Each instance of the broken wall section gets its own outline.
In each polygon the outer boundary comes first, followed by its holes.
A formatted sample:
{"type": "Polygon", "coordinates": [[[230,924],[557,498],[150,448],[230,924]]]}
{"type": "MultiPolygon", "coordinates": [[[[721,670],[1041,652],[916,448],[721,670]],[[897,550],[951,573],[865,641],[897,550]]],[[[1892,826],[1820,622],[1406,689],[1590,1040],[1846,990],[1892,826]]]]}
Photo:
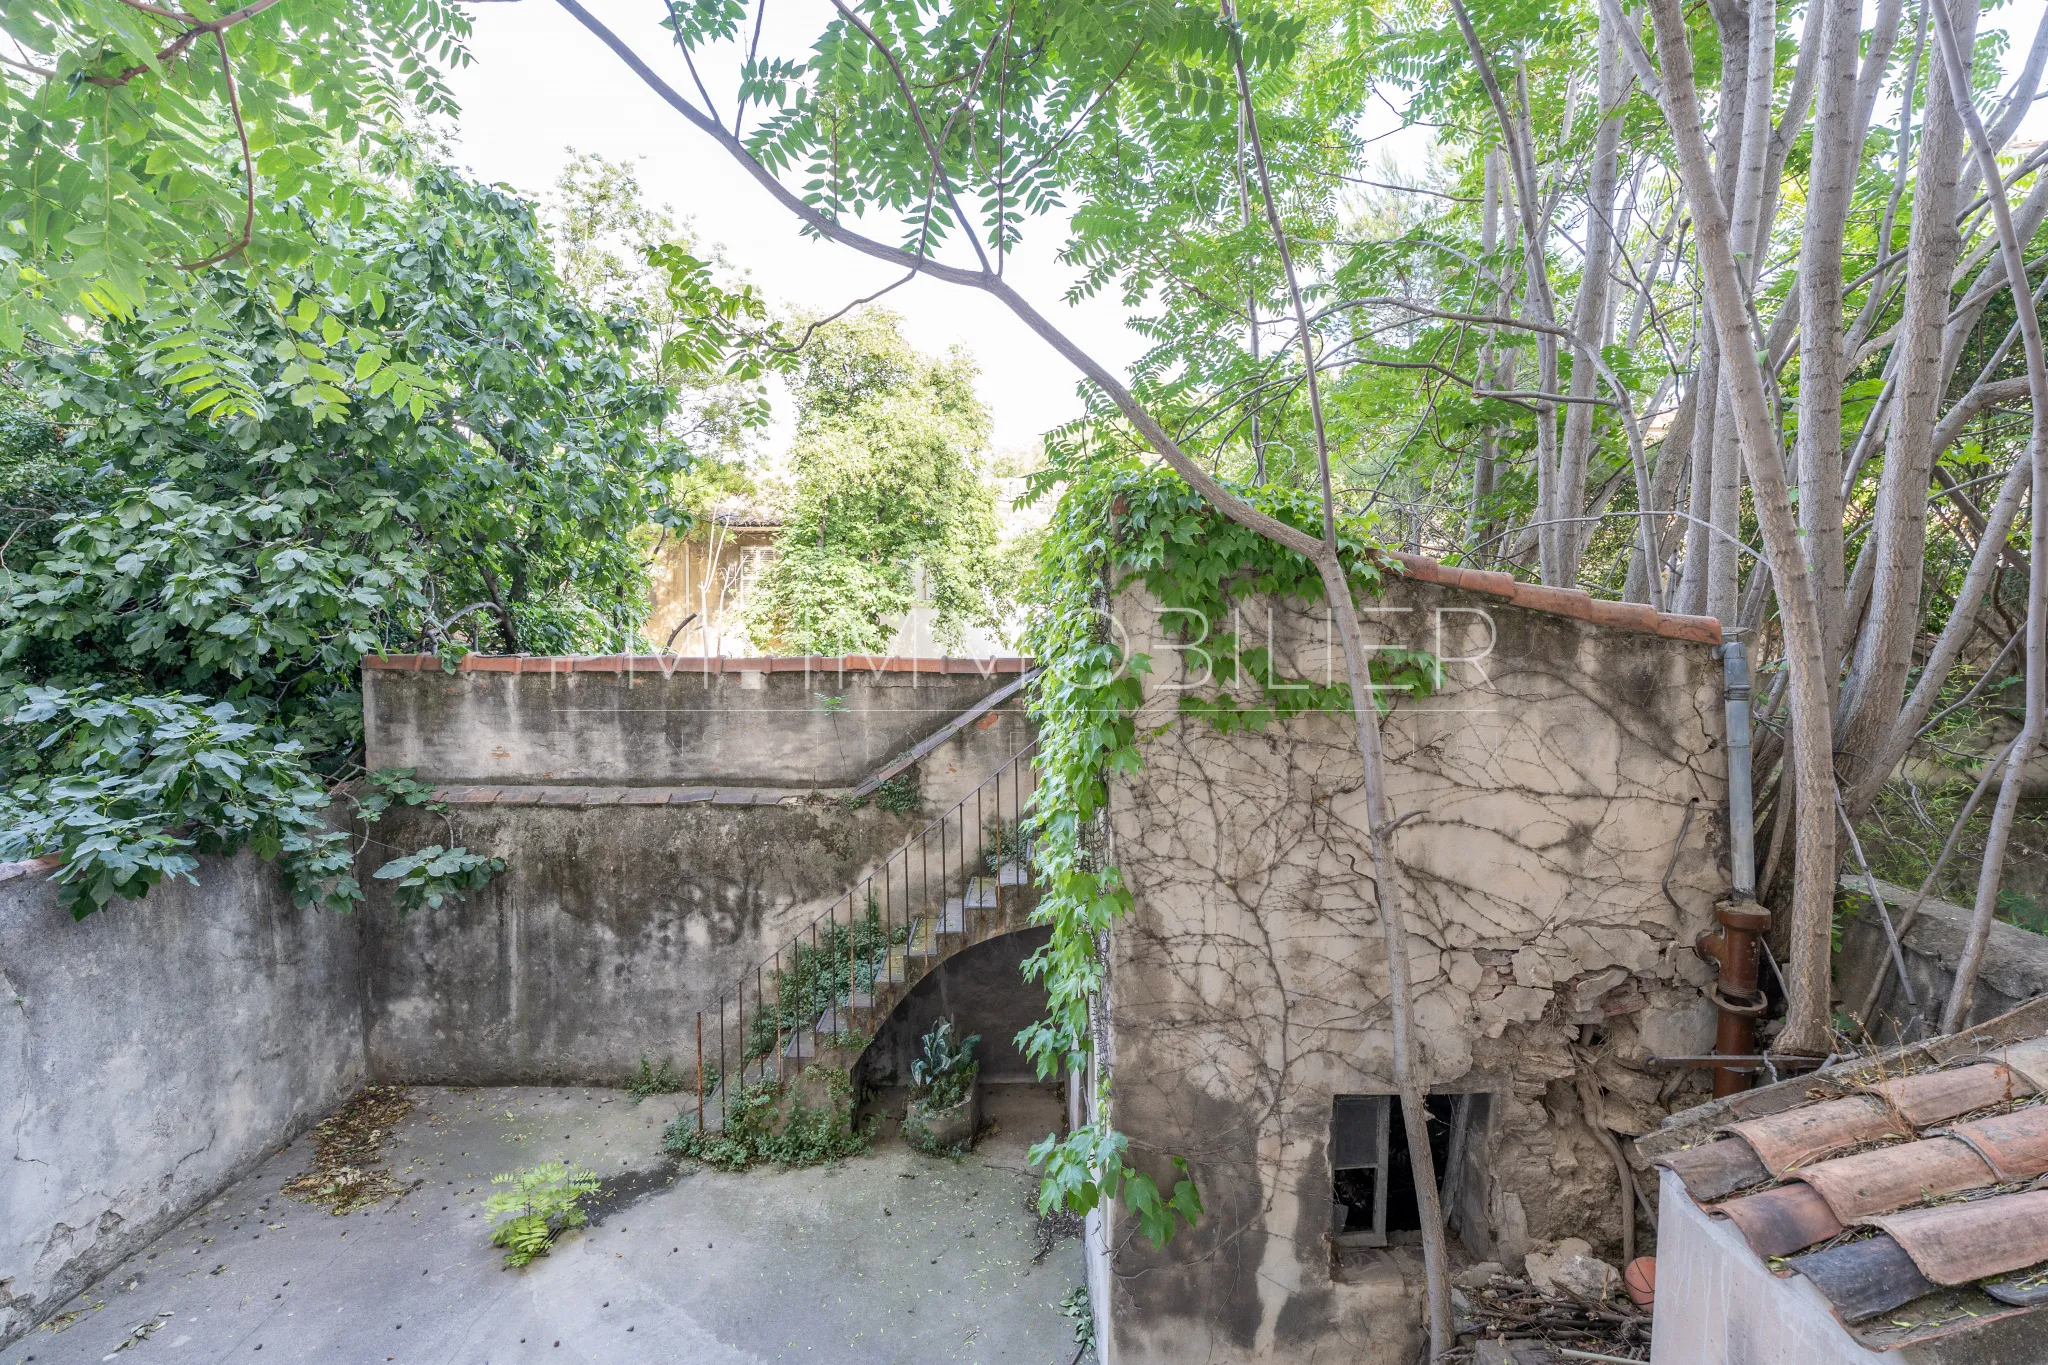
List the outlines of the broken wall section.
{"type": "MultiPolygon", "coordinates": [[[[1455,1227],[1472,1254],[1516,1260],[1541,1241],[1577,1235],[1617,1256],[1619,1177],[1599,1129],[1641,1133],[1706,1085],[1702,1074],[1649,1068],[1648,1057],[1707,1051],[1715,1021],[1691,944],[1727,887],[1720,665],[1708,644],[1602,627],[1432,584],[1396,579],[1366,614],[1369,641],[1432,650],[1448,665],[1441,694],[1397,701],[1383,732],[1413,948],[1417,1071],[1432,1090],[1488,1094],[1455,1227]]],[[[1323,1358],[1336,1339],[1367,1362],[1413,1356],[1421,1263],[1406,1247],[1359,1254],[1334,1243],[1330,1141],[1335,1097],[1393,1092],[1386,966],[1363,814],[1362,772],[1349,716],[1314,715],[1229,737],[1176,713],[1180,696],[1238,680],[1205,677],[1205,658],[1168,637],[1152,603],[1135,589],[1116,603],[1130,649],[1152,657],[1139,724],[1145,767],[1111,797],[1112,852],[1136,903],[1112,937],[1104,1059],[1110,1067],[1115,1123],[1156,1176],[1170,1154],[1188,1158],[1207,1213],[1159,1252],[1113,1215],[1090,1247],[1113,1247],[1107,1329],[1111,1362],[1323,1358]]],[[[1324,607],[1253,598],[1233,623],[1250,646],[1271,643],[1282,677],[1343,678],[1324,607]]]]}

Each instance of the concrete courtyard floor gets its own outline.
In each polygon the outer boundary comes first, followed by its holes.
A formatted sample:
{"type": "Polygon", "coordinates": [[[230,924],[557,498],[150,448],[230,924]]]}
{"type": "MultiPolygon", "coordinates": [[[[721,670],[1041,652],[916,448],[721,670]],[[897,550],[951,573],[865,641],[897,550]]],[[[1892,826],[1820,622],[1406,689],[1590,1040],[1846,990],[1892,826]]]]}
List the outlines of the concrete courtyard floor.
{"type": "Polygon", "coordinates": [[[414,1088],[417,1106],[385,1142],[384,1157],[406,1195],[342,1217],[278,1193],[311,1165],[312,1141],[303,1136],[67,1306],[67,1312],[0,1353],[0,1365],[175,1361],[398,1363],[647,1362],[736,1365],[786,1361],[887,1365],[958,1362],[1066,1365],[1075,1358],[1074,1324],[1057,1305],[1083,1278],[1080,1242],[1070,1237],[1039,1253],[1026,1147],[1058,1123],[1058,1102],[1036,1087],[989,1087],[984,1109],[1000,1128],[959,1161],[923,1158],[892,1137],[864,1156],[820,1168],[721,1174],[661,1154],[660,1128],[683,1107],[674,1096],[643,1101],[598,1088],[414,1088]],[[594,1220],[525,1270],[504,1270],[481,1208],[494,1174],[561,1158],[610,1178],[594,1220]]]}

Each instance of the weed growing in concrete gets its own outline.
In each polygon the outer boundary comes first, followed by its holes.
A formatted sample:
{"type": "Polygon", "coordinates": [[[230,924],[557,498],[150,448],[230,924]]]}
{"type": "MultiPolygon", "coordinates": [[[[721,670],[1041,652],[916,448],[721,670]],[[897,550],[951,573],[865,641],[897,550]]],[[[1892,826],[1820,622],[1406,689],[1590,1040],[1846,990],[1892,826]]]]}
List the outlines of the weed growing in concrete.
{"type": "Polygon", "coordinates": [[[643,1052],[637,1075],[629,1080],[626,1089],[632,1095],[643,1098],[681,1092],[686,1086],[685,1078],[671,1070],[666,1058],[657,1067],[652,1064],[648,1055],[643,1052]]]}
{"type": "Polygon", "coordinates": [[[873,803],[885,811],[898,814],[914,814],[922,808],[923,800],[917,770],[913,768],[879,784],[872,795],[873,803]]]}
{"type": "Polygon", "coordinates": [[[507,1187],[487,1199],[485,1209],[495,1220],[491,1231],[490,1244],[507,1248],[505,1266],[519,1268],[548,1253],[559,1234],[588,1221],[579,1203],[599,1188],[600,1182],[595,1173],[554,1161],[493,1177],[492,1185],[507,1187]]]}
{"type": "Polygon", "coordinates": [[[1091,1300],[1087,1286],[1076,1286],[1059,1303],[1061,1313],[1076,1320],[1074,1339],[1081,1348],[1083,1354],[1094,1351],[1095,1343],[1095,1323],[1091,1300]]]}
{"type": "Polygon", "coordinates": [[[791,1167],[813,1166],[863,1153],[871,1145],[876,1124],[873,1119],[857,1128],[852,1124],[852,1080],[845,1071],[825,1071],[829,1103],[821,1109],[810,1106],[790,1087],[771,1081],[736,1086],[728,1095],[723,1132],[699,1132],[694,1112],[680,1115],[663,1131],[666,1150],[701,1161],[723,1171],[740,1171],[768,1161],[791,1167]]]}

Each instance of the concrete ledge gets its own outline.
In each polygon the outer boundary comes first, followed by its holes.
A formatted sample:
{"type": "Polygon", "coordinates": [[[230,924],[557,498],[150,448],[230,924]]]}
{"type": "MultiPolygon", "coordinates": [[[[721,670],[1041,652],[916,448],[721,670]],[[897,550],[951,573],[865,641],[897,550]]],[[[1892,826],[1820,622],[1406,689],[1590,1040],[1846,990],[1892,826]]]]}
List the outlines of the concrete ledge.
{"type": "Polygon", "coordinates": [[[1027,657],[955,658],[910,658],[864,655],[830,656],[743,656],[616,655],[608,656],[511,656],[468,654],[447,668],[434,654],[365,655],[361,666],[368,671],[546,674],[585,672],[607,673],[714,674],[756,672],[854,673],[858,672],[948,675],[1012,676],[1028,671],[1033,661],[1027,657]]]}
{"type": "MultiPolygon", "coordinates": [[[[1836,969],[1838,994],[1853,1007],[1860,1002],[1874,976],[1883,975],[1885,985],[1877,1000],[1878,1035],[1887,1042],[1898,1042],[1899,1024],[1909,1023],[1917,1012],[1934,1025],[1951,990],[1972,915],[1972,909],[1930,896],[1921,903],[1918,917],[1900,942],[1915,1000],[1909,1004],[1901,991],[1882,923],[1862,876],[1842,878],[1837,902],[1841,912],[1842,942],[1836,969]]],[[[2002,1015],[2027,1001],[2048,994],[2048,937],[1994,920],[1965,1028],[2002,1015]]],[[[1896,925],[1915,900],[1914,891],[1878,881],[1878,890],[1896,925]]]]}

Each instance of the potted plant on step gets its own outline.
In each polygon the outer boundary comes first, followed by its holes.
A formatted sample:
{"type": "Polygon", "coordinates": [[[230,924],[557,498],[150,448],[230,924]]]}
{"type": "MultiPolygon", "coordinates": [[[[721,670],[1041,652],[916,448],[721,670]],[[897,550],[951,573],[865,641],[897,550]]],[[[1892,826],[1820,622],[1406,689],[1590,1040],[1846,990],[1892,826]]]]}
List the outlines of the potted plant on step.
{"type": "Polygon", "coordinates": [[[973,1055],[981,1036],[973,1034],[958,1040],[951,1019],[941,1019],[920,1040],[920,1054],[910,1067],[914,1093],[905,1116],[902,1133],[912,1147],[932,1155],[954,1155],[970,1147],[978,1125],[978,1064],[973,1055]]]}

